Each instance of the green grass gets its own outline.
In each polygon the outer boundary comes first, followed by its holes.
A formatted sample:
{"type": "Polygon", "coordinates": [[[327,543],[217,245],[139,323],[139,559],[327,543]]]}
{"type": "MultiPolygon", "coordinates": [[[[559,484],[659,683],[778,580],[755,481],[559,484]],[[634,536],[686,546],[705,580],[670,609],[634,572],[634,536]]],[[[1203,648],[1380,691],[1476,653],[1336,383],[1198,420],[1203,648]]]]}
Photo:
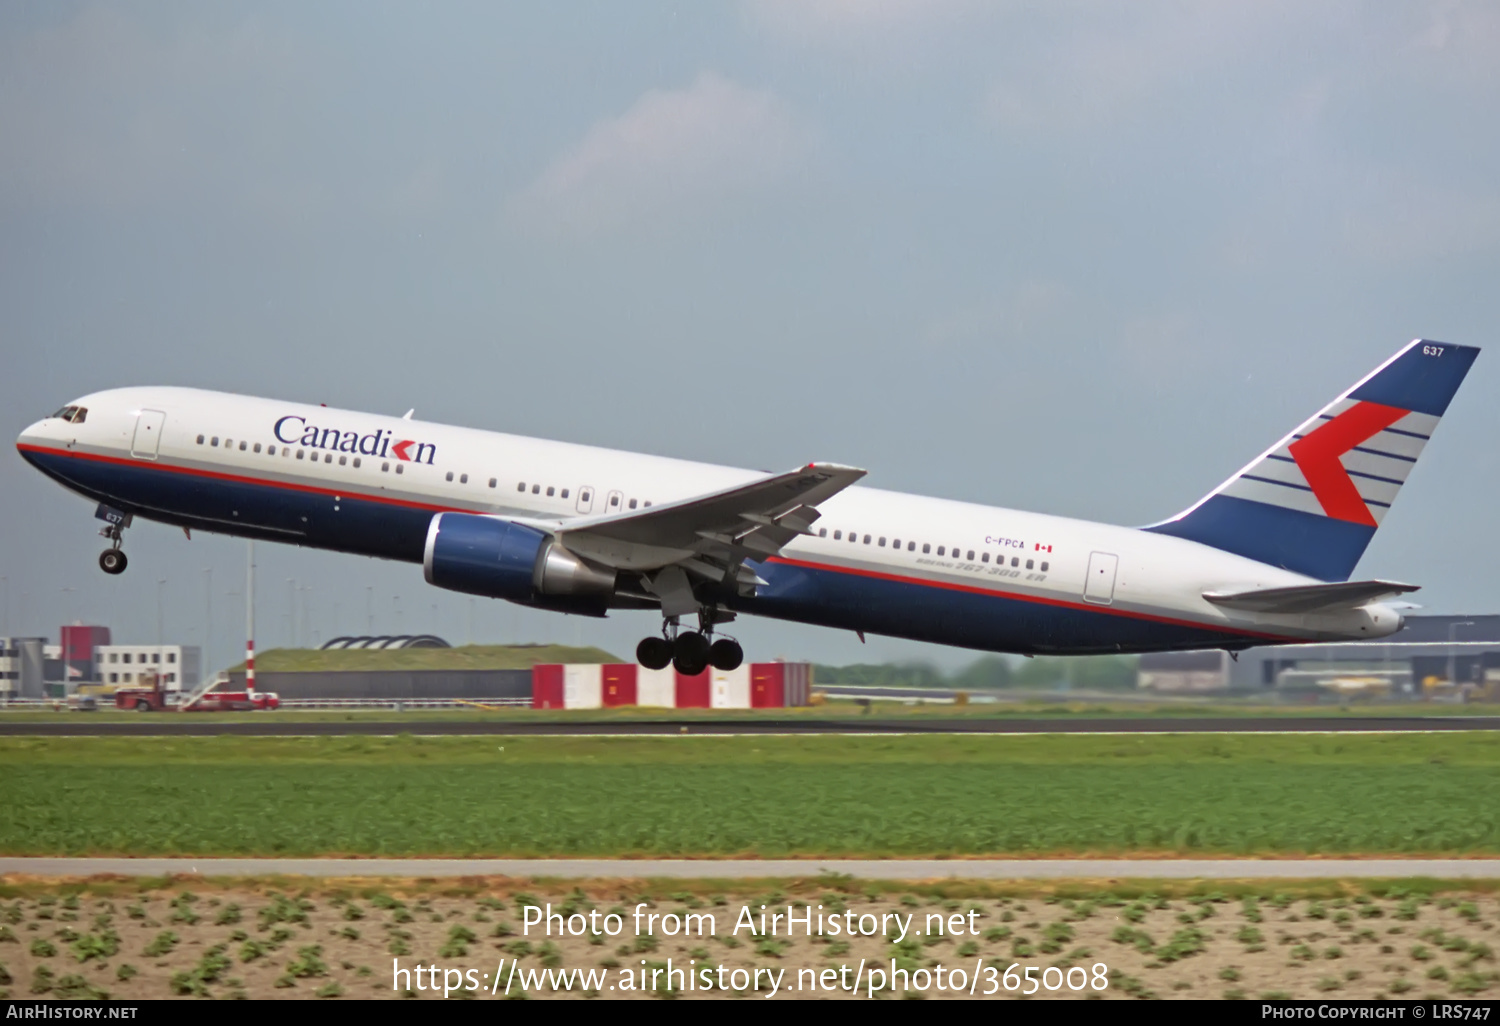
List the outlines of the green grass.
{"type": "Polygon", "coordinates": [[[1257,735],[563,738],[358,738],[0,739],[0,771],[8,782],[0,851],[17,855],[673,855],[854,856],[1106,854],[1419,854],[1494,853],[1500,849],[1500,814],[1490,792],[1500,756],[1493,734],[1472,733],[1350,736],[1257,735]]]}
{"type": "MultiPolygon", "coordinates": [[[[539,663],[607,663],[620,661],[616,656],[598,647],[578,647],[549,644],[529,645],[474,645],[451,648],[416,648],[385,650],[272,649],[256,655],[257,672],[363,671],[380,670],[472,670],[527,669],[539,663]]],[[[232,667],[231,671],[244,671],[242,662],[232,667]]]]}
{"type": "Polygon", "coordinates": [[[818,706],[759,710],[709,710],[626,707],[595,710],[536,710],[512,707],[485,710],[470,708],[425,711],[384,708],[331,711],[295,711],[285,708],[274,713],[191,713],[180,719],[175,713],[146,718],[140,713],[103,708],[86,714],[62,710],[0,709],[0,724],[14,724],[113,720],[162,725],[214,722],[302,722],[347,721],[401,723],[414,730],[430,722],[548,722],[671,721],[739,721],[773,719],[898,722],[902,721],[1117,718],[1234,719],[1249,717],[1342,719],[1436,717],[1447,719],[1500,716],[1500,705],[1474,705],[1461,708],[1421,703],[1375,706],[1259,705],[1237,700],[1210,703],[1199,700],[1064,701],[1048,698],[958,705],[943,703],[908,704],[898,701],[874,701],[867,710],[850,701],[834,700],[818,706]]]}

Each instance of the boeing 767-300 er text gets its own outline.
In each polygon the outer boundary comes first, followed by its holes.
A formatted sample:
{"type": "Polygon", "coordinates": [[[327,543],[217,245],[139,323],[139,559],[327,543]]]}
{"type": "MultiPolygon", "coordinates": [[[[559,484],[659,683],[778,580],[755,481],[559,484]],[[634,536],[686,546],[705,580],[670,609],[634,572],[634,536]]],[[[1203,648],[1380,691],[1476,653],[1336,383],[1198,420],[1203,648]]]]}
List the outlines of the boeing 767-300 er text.
{"type": "Polygon", "coordinates": [[[426,580],[435,586],[561,612],[599,616],[618,608],[659,610],[664,628],[637,647],[642,664],[692,673],[738,666],[742,648],[716,629],[743,613],[989,651],[1032,654],[1121,653],[1376,638],[1400,630],[1403,616],[1387,600],[1417,589],[1409,584],[1348,579],[1477,355],[1478,349],[1420,340],[1409,345],[1190,508],[1163,522],[1136,529],[854,486],[866,471],[824,462],[770,474],[334,409],[175,387],[128,388],[88,394],[24,430],[17,444],[26,461],[96,503],[113,545],[99,557],[105,572],[123,572],[122,530],[137,516],[177,526],[423,564],[426,580]]]}

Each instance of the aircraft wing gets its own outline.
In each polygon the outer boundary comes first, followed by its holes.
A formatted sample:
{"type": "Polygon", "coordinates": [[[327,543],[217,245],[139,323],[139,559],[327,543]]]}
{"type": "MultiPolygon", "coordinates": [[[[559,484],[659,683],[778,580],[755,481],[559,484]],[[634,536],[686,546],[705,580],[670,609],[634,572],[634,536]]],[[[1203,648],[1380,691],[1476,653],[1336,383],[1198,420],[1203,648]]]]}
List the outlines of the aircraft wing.
{"type": "Polygon", "coordinates": [[[627,513],[574,519],[550,528],[560,543],[571,552],[621,570],[649,571],[675,565],[703,579],[725,580],[738,571],[742,584],[756,584],[755,574],[739,566],[746,558],[759,560],[775,554],[796,536],[811,533],[811,524],[821,516],[815,506],[866,476],[862,469],[828,463],[812,463],[786,473],[771,475],[723,490],[627,513]]]}
{"type": "Polygon", "coordinates": [[[1257,612],[1291,614],[1326,612],[1355,608],[1377,600],[1418,591],[1420,586],[1377,580],[1260,589],[1235,592],[1204,592],[1203,597],[1214,604],[1230,608],[1257,612]]]}

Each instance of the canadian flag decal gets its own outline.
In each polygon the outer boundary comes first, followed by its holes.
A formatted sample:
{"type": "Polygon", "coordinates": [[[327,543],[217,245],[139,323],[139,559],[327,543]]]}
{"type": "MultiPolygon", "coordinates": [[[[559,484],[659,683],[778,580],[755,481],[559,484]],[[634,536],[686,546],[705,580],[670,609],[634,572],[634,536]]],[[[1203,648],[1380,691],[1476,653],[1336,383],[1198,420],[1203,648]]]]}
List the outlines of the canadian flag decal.
{"type": "Polygon", "coordinates": [[[390,451],[398,460],[407,461],[411,461],[411,457],[408,451],[411,446],[415,444],[414,440],[402,440],[397,442],[392,443],[390,451]]]}
{"type": "Polygon", "coordinates": [[[1052,545],[1048,544],[1034,543],[1035,547],[1035,551],[1041,552],[1044,551],[1050,553],[1052,552],[1052,545]]]}

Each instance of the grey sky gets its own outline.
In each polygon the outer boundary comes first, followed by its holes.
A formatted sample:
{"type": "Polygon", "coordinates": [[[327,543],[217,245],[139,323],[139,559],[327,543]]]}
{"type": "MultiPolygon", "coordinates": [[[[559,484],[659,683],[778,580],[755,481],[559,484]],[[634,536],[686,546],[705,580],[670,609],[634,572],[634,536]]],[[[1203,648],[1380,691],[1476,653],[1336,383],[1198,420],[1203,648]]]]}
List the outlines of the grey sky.
{"type": "MultiPolygon", "coordinates": [[[[184,384],[365,409],[772,470],[815,458],[859,464],[882,486],[1134,525],[1182,509],[1414,336],[1489,347],[1500,300],[1500,7],[1485,2],[1020,4],[952,0],[750,0],[730,4],[16,3],[0,5],[0,400],[10,433],[86,391],[128,384],[184,384]]],[[[0,463],[0,568],[12,632],[48,632],[73,617],[112,625],[119,640],[154,640],[159,579],[169,638],[201,642],[206,568],[212,568],[217,662],[240,637],[243,543],[139,524],[126,536],[132,567],[118,580],[100,574],[90,506],[27,468],[11,449],[0,463]]],[[[1428,612],[1495,611],[1500,565],[1491,525],[1500,506],[1500,352],[1483,354],[1357,572],[1419,583],[1428,612]]],[[[368,596],[380,631],[424,629],[466,638],[469,600],[425,587],[418,568],[262,545],[262,645],[288,641],[287,578],[309,587],[307,626],[321,638],[365,628],[368,596]]],[[[916,657],[961,664],[970,654],[755,620],[737,627],[750,653],[837,661],[916,657]]],[[[475,639],[594,641],[625,655],[653,620],[640,613],[584,622],[476,602],[475,639]]]]}

